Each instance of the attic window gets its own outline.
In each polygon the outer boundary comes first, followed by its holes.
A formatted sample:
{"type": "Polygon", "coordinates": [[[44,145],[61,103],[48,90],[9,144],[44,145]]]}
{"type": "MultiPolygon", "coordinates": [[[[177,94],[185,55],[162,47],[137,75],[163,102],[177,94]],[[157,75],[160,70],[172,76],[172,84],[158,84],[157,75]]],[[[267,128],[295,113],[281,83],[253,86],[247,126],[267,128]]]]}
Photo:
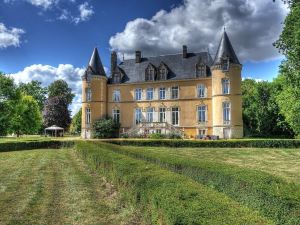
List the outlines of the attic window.
{"type": "Polygon", "coordinates": [[[206,77],[207,73],[206,72],[206,65],[202,64],[200,64],[196,66],[196,77],[206,77]]]}
{"type": "Polygon", "coordinates": [[[158,75],[157,80],[166,80],[167,78],[168,70],[166,66],[164,66],[166,65],[162,63],[159,68],[159,72],[158,75]]]}
{"type": "Polygon", "coordinates": [[[149,65],[146,70],[145,73],[145,80],[148,81],[153,81],[155,77],[155,68],[151,65],[149,65]]]}
{"type": "Polygon", "coordinates": [[[121,81],[121,75],[117,73],[118,74],[114,74],[113,78],[113,82],[116,83],[120,83],[121,81]]]}
{"type": "Polygon", "coordinates": [[[222,59],[221,63],[222,71],[228,71],[229,69],[229,59],[230,58],[226,57],[222,59]]]}

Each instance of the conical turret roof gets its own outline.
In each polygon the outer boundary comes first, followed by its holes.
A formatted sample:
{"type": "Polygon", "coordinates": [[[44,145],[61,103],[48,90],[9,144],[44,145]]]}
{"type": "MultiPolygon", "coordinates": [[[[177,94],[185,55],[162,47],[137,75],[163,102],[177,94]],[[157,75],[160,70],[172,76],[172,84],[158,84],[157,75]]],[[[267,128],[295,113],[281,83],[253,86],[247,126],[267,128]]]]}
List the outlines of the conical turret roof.
{"type": "Polygon", "coordinates": [[[93,75],[97,75],[106,76],[106,74],[103,67],[97,48],[94,48],[92,55],[89,62],[87,70],[89,70],[90,74],[93,75]]]}
{"type": "Polygon", "coordinates": [[[221,64],[222,60],[223,59],[228,57],[230,62],[230,63],[239,64],[241,63],[239,61],[232,46],[228,36],[225,30],[224,31],[215,57],[213,65],[221,64]]]}

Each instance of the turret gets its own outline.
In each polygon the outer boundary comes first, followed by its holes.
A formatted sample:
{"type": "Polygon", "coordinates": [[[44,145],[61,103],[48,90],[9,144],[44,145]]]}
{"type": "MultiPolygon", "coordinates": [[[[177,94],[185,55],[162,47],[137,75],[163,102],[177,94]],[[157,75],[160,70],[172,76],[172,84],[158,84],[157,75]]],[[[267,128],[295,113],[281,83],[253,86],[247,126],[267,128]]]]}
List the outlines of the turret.
{"type": "Polygon", "coordinates": [[[107,113],[106,104],[107,106],[107,77],[102,64],[97,48],[95,48],[82,78],[82,137],[86,139],[92,138],[92,126],[95,121],[102,118],[106,117],[107,113]]]}
{"type": "Polygon", "coordinates": [[[242,104],[241,83],[241,71],[242,67],[235,53],[228,36],[225,30],[224,30],[214,61],[212,68],[211,66],[212,74],[212,99],[213,121],[213,134],[218,136],[221,138],[243,138],[242,104]]]}

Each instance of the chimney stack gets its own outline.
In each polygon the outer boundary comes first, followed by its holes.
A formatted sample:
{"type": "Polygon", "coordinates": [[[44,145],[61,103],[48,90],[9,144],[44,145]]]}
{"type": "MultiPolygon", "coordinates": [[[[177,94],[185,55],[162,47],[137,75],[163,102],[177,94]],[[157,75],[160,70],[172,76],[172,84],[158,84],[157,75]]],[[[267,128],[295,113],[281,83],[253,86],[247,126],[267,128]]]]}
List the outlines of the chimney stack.
{"type": "Polygon", "coordinates": [[[136,63],[140,63],[141,61],[141,51],[137,51],[135,52],[136,58],[136,63]]]}
{"type": "Polygon", "coordinates": [[[117,66],[117,55],[115,51],[114,50],[111,54],[111,73],[112,75],[115,71],[117,66]]]}
{"type": "Polygon", "coordinates": [[[185,45],[183,45],[182,49],[183,47],[182,51],[183,49],[183,53],[181,54],[183,54],[183,58],[187,58],[187,54],[188,54],[187,50],[187,46],[185,45]]]}

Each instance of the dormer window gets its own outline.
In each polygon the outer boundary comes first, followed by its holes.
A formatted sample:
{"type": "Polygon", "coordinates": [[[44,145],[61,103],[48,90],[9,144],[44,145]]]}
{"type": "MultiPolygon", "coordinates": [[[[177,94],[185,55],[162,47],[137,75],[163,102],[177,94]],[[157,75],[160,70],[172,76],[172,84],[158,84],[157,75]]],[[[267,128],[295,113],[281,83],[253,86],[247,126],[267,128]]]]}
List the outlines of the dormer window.
{"type": "Polygon", "coordinates": [[[161,63],[159,67],[158,73],[157,80],[166,80],[167,78],[168,71],[167,66],[163,63],[161,63]]]}
{"type": "Polygon", "coordinates": [[[119,74],[114,74],[113,79],[113,83],[120,83],[121,81],[121,75],[119,74]]]}
{"type": "Polygon", "coordinates": [[[156,70],[155,72],[155,67],[151,64],[150,63],[146,69],[145,74],[145,80],[148,81],[153,81],[155,78],[155,74],[156,70]]]}
{"type": "Polygon", "coordinates": [[[221,62],[222,71],[229,71],[229,58],[228,57],[224,57],[221,62]]]}
{"type": "Polygon", "coordinates": [[[207,71],[206,65],[202,64],[198,64],[196,67],[196,77],[206,77],[207,75],[206,71],[207,71]]]}

